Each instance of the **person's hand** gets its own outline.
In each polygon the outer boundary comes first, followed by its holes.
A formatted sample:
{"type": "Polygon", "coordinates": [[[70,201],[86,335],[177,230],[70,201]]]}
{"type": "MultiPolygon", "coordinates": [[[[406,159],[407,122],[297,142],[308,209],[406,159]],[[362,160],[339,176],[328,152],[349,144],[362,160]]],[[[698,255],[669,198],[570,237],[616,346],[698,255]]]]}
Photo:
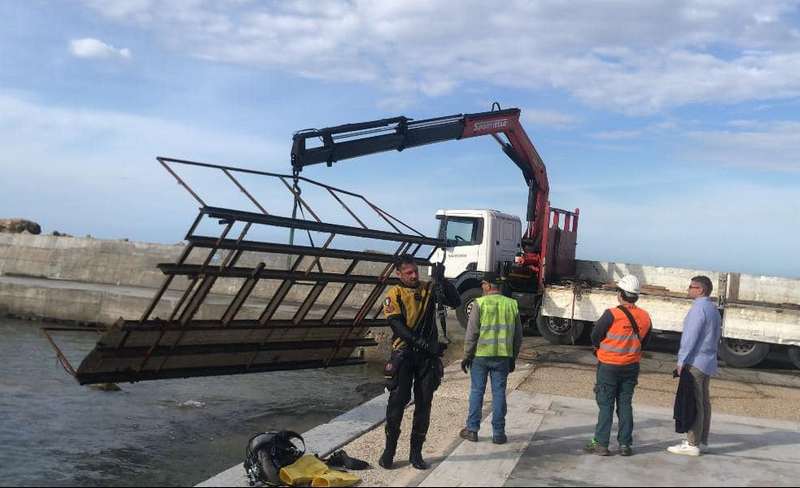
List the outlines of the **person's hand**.
{"type": "Polygon", "coordinates": [[[445,268],[444,264],[440,263],[435,263],[433,266],[432,275],[433,281],[440,283],[445,280],[445,268]]]}
{"type": "Polygon", "coordinates": [[[466,358],[461,361],[461,368],[464,373],[467,374],[470,369],[472,365],[473,359],[471,358],[466,358]]]}
{"type": "Polygon", "coordinates": [[[678,365],[676,371],[677,371],[677,375],[680,376],[682,372],[683,367],[680,365],[678,365]]]}
{"type": "Polygon", "coordinates": [[[514,372],[515,370],[515,358],[511,357],[509,359],[509,372],[514,372]]]}
{"type": "Polygon", "coordinates": [[[414,337],[412,341],[413,347],[418,350],[427,353],[431,354],[436,353],[431,349],[433,349],[430,343],[419,337],[414,337]]]}

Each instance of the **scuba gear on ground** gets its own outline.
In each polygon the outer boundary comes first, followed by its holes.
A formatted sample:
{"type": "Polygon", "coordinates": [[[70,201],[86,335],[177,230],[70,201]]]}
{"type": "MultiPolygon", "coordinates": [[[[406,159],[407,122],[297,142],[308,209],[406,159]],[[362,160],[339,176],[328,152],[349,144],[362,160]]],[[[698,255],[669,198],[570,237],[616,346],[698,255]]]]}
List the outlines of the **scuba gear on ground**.
{"type": "Polygon", "coordinates": [[[279,474],[280,480],[286,485],[291,486],[308,485],[316,477],[328,471],[328,466],[316,456],[307,454],[303,456],[290,465],[285,466],[280,469],[279,474]]]}
{"type": "Polygon", "coordinates": [[[360,482],[362,480],[357,475],[343,471],[329,469],[329,470],[314,478],[311,483],[311,487],[347,487],[352,486],[360,482]]]}
{"type": "Polygon", "coordinates": [[[281,484],[279,472],[282,467],[292,464],[304,455],[306,449],[303,437],[293,431],[272,431],[258,434],[250,438],[247,445],[244,466],[249,482],[251,486],[260,483],[275,485],[281,484]],[[299,440],[302,445],[301,450],[292,440],[299,440]]]}
{"type": "Polygon", "coordinates": [[[385,448],[379,460],[379,465],[385,469],[392,469],[394,457],[395,456],[397,443],[400,435],[400,431],[391,429],[388,424],[385,427],[385,439],[386,441],[385,448]]]}
{"type": "Polygon", "coordinates": [[[315,455],[305,455],[290,465],[282,467],[280,471],[280,480],[285,484],[289,486],[303,486],[322,487],[343,487],[355,485],[362,480],[356,475],[343,471],[332,469],[315,455]]]}
{"type": "Polygon", "coordinates": [[[422,447],[426,438],[426,435],[421,433],[412,432],[410,442],[410,446],[409,463],[416,469],[421,470],[425,470],[429,469],[429,465],[425,461],[422,456],[422,447]]]}
{"type": "Polygon", "coordinates": [[[343,450],[338,450],[325,460],[325,463],[330,467],[339,467],[354,470],[363,470],[371,468],[370,464],[365,461],[351,457],[343,450]]]}

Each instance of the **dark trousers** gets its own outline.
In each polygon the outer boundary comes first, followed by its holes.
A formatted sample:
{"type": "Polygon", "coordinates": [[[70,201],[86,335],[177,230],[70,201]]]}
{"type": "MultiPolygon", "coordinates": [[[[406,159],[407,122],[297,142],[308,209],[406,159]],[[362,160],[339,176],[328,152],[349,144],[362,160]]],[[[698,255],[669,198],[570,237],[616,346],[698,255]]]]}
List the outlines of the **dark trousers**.
{"type": "Polygon", "coordinates": [[[639,363],[623,366],[616,366],[599,363],[597,369],[597,377],[595,389],[596,399],[599,409],[598,421],[595,432],[595,440],[601,445],[608,447],[609,444],[615,404],[618,418],[618,441],[621,446],[625,445],[630,446],[632,442],[633,422],[632,400],[635,387],[638,383],[639,363]]]}
{"type": "Polygon", "coordinates": [[[397,369],[391,385],[386,414],[386,432],[399,433],[405,408],[411,398],[412,390],[414,397],[414,412],[412,428],[412,436],[424,437],[427,433],[430,422],[431,407],[434,393],[441,381],[442,366],[439,358],[410,351],[406,351],[397,369]]]}
{"type": "Polygon", "coordinates": [[[694,378],[695,391],[696,411],[695,421],[692,427],[688,432],[688,438],[689,444],[696,446],[703,444],[707,445],[710,427],[711,417],[710,388],[709,390],[710,377],[698,369],[693,366],[688,366],[690,372],[694,378]]]}

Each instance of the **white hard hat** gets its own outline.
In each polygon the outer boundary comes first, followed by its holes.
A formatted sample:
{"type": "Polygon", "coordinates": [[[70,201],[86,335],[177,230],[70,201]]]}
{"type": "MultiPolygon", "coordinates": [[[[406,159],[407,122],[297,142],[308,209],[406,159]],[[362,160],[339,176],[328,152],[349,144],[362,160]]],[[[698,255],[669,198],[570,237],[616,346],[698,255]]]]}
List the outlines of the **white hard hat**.
{"type": "Polygon", "coordinates": [[[640,292],[640,285],[639,281],[637,277],[632,275],[625,275],[618,281],[617,286],[622,290],[628,293],[638,295],[640,292]]]}

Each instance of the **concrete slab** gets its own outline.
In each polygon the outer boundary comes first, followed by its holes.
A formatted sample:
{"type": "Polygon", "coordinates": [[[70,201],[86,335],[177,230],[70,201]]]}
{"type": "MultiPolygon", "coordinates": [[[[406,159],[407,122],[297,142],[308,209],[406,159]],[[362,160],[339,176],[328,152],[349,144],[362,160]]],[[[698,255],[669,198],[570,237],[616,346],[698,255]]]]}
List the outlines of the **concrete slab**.
{"type": "MultiPolygon", "coordinates": [[[[713,417],[709,453],[697,458],[678,456],[667,453],[666,448],[680,440],[675,432],[670,409],[635,407],[634,457],[626,458],[616,455],[605,457],[584,454],[581,447],[592,436],[597,413],[594,401],[562,397],[552,397],[551,405],[532,441],[506,482],[508,486],[795,486],[800,467],[800,457],[796,454],[800,443],[800,427],[798,423],[721,415],[713,417]]],[[[612,440],[612,452],[617,448],[612,440]]]]}
{"type": "Polygon", "coordinates": [[[480,432],[484,434],[477,443],[463,442],[418,486],[428,487],[443,486],[500,486],[506,481],[544,418],[550,404],[549,398],[542,395],[535,396],[518,390],[512,392],[507,399],[507,416],[506,433],[508,437],[508,444],[496,445],[490,442],[491,429],[491,414],[482,422],[480,432]]]}

